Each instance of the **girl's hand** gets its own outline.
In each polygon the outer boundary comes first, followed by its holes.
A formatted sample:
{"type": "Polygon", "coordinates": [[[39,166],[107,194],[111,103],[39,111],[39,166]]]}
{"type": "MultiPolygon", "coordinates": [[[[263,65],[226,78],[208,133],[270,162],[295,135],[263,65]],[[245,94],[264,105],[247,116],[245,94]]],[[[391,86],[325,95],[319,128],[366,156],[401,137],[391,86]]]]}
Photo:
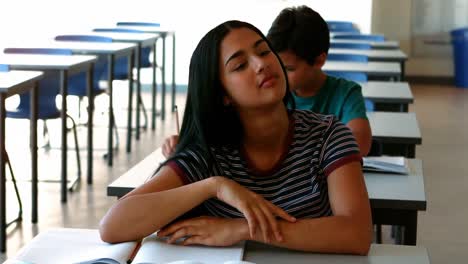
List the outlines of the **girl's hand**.
{"type": "Polygon", "coordinates": [[[217,177],[216,192],[216,197],[220,200],[238,209],[245,217],[248,223],[250,238],[254,238],[257,227],[259,226],[263,234],[264,242],[270,243],[270,235],[272,231],[277,241],[282,241],[282,237],[279,226],[276,219],[276,216],[290,222],[294,222],[297,220],[288,214],[283,210],[265,199],[260,195],[253,192],[233,181],[223,177],[217,177]]]}
{"type": "Polygon", "coordinates": [[[177,222],[160,230],[157,234],[158,237],[168,237],[167,243],[173,243],[179,239],[187,237],[182,243],[184,245],[198,244],[210,246],[231,246],[245,239],[248,235],[248,229],[244,219],[231,219],[203,216],[200,217],[184,220],[177,222]]]}

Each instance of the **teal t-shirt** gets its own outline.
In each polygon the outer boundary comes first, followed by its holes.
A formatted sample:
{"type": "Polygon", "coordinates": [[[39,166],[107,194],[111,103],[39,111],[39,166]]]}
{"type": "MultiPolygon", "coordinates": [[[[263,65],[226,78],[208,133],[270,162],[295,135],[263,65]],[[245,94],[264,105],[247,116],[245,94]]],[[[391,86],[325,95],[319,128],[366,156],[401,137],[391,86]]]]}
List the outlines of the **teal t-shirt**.
{"type": "Polygon", "coordinates": [[[293,93],[293,95],[296,105],[296,109],[303,110],[310,110],[317,113],[330,115],[329,114],[335,115],[342,123],[347,124],[351,119],[362,118],[367,119],[365,104],[360,85],[355,82],[344,79],[331,76],[327,76],[327,79],[316,95],[309,97],[299,97],[293,93]]]}

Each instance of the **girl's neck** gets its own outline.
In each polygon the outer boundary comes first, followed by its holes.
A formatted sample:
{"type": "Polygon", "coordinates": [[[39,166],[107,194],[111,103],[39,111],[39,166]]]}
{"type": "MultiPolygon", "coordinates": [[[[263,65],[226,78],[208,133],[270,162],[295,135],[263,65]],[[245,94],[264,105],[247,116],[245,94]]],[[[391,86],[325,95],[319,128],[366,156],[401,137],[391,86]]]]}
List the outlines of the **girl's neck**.
{"type": "Polygon", "coordinates": [[[282,150],[288,135],[289,129],[289,119],[287,110],[285,105],[281,102],[278,106],[268,110],[251,111],[248,113],[241,113],[240,116],[244,129],[243,145],[246,150],[253,149],[259,152],[274,152],[282,150]]]}

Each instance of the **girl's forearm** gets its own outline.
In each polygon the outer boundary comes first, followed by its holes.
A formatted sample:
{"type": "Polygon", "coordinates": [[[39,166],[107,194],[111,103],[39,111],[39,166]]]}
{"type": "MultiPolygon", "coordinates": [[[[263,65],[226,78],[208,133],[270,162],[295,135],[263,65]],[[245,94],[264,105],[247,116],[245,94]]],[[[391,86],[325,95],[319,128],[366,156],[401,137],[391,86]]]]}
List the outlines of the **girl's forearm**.
{"type": "Polygon", "coordinates": [[[209,178],[204,180],[177,188],[159,192],[133,195],[122,199],[109,210],[100,223],[100,231],[101,237],[104,241],[112,243],[136,240],[140,239],[158,230],[178,217],[200,204],[204,201],[216,195],[216,178],[209,178]]]}
{"type": "MultiPolygon", "coordinates": [[[[294,223],[279,220],[283,240],[279,242],[272,236],[268,243],[277,246],[297,250],[312,252],[349,254],[366,255],[368,252],[372,238],[372,225],[363,221],[359,221],[346,216],[332,216],[310,219],[301,219],[294,223]]],[[[248,232],[244,232],[246,240],[255,240],[264,243],[262,234],[258,231],[253,239],[250,238],[248,232]]],[[[243,229],[248,228],[246,220],[243,229]]]]}

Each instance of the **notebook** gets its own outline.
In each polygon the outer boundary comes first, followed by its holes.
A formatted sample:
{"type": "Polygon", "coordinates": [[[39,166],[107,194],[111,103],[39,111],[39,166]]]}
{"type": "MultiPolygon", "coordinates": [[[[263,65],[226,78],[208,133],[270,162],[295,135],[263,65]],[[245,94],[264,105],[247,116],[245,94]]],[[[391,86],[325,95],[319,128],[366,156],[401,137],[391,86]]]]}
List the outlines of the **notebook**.
{"type": "Polygon", "coordinates": [[[405,174],[405,175],[409,174],[409,170],[407,162],[404,157],[397,157],[382,156],[378,157],[363,157],[363,171],[367,172],[390,173],[401,174],[405,174]]]}
{"type": "Polygon", "coordinates": [[[179,264],[217,264],[228,263],[232,264],[241,263],[249,263],[242,261],[244,249],[244,242],[231,247],[184,246],[180,245],[166,243],[155,235],[151,235],[143,240],[141,246],[136,242],[129,242],[114,244],[105,243],[101,240],[97,229],[79,229],[61,228],[42,232],[20,250],[20,252],[13,258],[8,260],[6,263],[17,264],[27,264],[31,263],[40,264],[44,263],[51,264],[77,263],[78,264],[120,264],[133,263],[137,264],[150,263],[160,264],[164,263],[179,264]]]}

